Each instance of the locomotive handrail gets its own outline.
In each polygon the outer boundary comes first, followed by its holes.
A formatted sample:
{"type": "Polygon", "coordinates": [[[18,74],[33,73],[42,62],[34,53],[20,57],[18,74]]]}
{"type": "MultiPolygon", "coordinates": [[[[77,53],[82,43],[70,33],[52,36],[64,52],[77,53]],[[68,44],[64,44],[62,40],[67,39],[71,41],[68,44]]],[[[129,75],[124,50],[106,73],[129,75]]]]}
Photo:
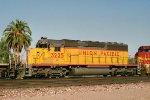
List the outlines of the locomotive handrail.
{"type": "MultiPolygon", "coordinates": [[[[101,55],[94,57],[94,55],[85,55],[83,56],[84,58],[84,64],[93,64],[94,62],[93,58],[94,60],[94,58],[98,58],[98,64],[104,64],[108,63],[115,64],[135,64],[135,60],[134,63],[132,60],[132,63],[130,63],[128,62],[130,61],[126,62],[126,59],[128,59],[128,57],[119,57],[118,59],[118,57],[114,57],[100,56],[101,55]],[[88,57],[89,58],[91,58],[91,60],[87,62],[88,57]],[[110,61],[112,62],[108,62],[107,58],[108,59],[112,60],[110,61]],[[114,62],[113,58],[114,60],[116,58],[116,62],[114,62]],[[92,63],[87,63],[90,62],[92,63]],[[120,58],[120,62],[119,60],[120,58]]],[[[78,60],[78,65],[81,58],[79,56],[81,55],[77,54],[73,54],[75,55],[68,55],[70,60],[69,63],[70,61],[70,65],[71,64],[73,60],[72,57],[75,56],[79,58],[77,58],[78,60]]]]}

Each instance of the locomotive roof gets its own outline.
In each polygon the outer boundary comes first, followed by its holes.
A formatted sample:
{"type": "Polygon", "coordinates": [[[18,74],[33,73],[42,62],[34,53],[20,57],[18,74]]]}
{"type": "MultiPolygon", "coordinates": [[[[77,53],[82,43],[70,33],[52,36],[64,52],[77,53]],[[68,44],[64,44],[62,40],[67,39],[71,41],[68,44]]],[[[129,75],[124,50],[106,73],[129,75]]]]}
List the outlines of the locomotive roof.
{"type": "Polygon", "coordinates": [[[39,44],[49,44],[54,46],[58,46],[71,47],[80,47],[78,48],[82,47],[82,48],[84,47],[89,48],[87,47],[91,48],[94,48],[108,50],[122,50],[127,51],[128,49],[128,45],[123,43],[111,42],[107,42],[91,41],[87,41],[75,40],[65,39],[59,40],[49,39],[41,37],[41,39],[37,42],[36,47],[39,47],[39,44]]]}
{"type": "Polygon", "coordinates": [[[150,49],[150,46],[143,46],[139,47],[139,51],[140,50],[150,49]]]}

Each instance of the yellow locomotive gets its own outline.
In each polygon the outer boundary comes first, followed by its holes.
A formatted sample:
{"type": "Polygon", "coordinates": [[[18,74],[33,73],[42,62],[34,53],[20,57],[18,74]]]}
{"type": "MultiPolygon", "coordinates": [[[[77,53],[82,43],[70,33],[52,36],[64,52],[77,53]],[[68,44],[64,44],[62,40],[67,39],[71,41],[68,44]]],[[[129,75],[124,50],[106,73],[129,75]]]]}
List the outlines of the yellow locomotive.
{"type": "Polygon", "coordinates": [[[76,75],[107,75],[112,74],[114,75],[119,73],[124,75],[125,73],[130,72],[136,73],[135,68],[136,70],[136,66],[132,65],[130,66],[128,63],[128,45],[122,43],[110,42],[87,41],[73,40],[64,39],[60,40],[56,40],[44,38],[42,36],[41,40],[37,41],[36,48],[31,48],[28,50],[27,61],[27,65],[28,72],[27,70],[29,76],[40,77],[42,76],[47,77],[57,76],[76,75]]]}

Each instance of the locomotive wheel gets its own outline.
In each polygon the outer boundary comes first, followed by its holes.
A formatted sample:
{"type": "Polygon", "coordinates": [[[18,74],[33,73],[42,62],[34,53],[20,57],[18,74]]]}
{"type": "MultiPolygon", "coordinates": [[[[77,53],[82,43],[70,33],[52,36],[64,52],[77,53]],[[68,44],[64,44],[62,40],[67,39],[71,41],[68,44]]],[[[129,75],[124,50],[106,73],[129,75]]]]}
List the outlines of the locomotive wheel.
{"type": "Polygon", "coordinates": [[[107,75],[103,75],[103,77],[107,77],[107,75]]]}

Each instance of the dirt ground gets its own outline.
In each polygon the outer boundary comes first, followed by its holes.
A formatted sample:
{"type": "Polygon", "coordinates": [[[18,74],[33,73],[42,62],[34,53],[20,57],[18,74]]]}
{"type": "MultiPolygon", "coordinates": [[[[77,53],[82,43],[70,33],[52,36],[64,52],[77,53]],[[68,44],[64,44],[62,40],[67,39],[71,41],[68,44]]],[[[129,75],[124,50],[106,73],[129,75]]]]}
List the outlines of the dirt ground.
{"type": "Polygon", "coordinates": [[[0,100],[150,100],[150,82],[141,82],[139,83],[121,84],[102,85],[88,86],[79,86],[61,87],[42,88],[31,88],[7,89],[0,89],[0,100]]]}

